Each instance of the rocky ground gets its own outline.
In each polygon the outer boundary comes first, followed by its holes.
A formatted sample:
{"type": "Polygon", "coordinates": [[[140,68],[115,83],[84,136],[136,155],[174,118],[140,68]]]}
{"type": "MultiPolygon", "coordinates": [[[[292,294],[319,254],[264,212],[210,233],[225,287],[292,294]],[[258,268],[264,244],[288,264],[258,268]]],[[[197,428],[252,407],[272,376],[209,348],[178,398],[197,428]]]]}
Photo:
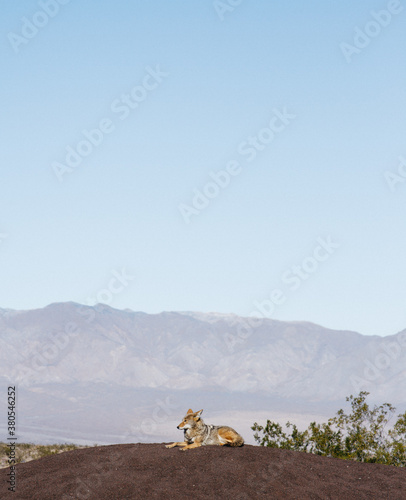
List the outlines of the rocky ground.
{"type": "Polygon", "coordinates": [[[343,499],[347,500],[374,499],[402,500],[406,498],[406,469],[389,466],[353,462],[290,451],[246,445],[242,448],[204,447],[183,452],[178,448],[166,449],[164,444],[126,444],[79,449],[45,457],[31,462],[18,464],[16,468],[16,493],[8,492],[10,469],[0,469],[0,498],[54,500],[85,499],[93,500],[114,499],[231,499],[235,500],[268,499],[343,499]]]}

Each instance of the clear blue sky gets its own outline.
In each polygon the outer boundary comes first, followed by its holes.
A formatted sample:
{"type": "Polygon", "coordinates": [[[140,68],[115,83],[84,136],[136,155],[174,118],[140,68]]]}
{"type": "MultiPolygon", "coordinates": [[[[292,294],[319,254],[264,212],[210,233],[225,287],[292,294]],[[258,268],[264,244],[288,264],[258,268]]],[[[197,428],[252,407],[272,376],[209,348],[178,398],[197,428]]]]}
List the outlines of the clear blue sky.
{"type": "Polygon", "coordinates": [[[223,1],[121,1],[71,1],[63,5],[50,1],[2,2],[0,23],[2,63],[0,263],[1,267],[0,308],[33,309],[58,301],[94,302],[98,298],[114,307],[154,313],[165,310],[233,312],[242,315],[258,314],[258,304],[269,308],[273,297],[272,318],[283,320],[307,320],[335,329],[350,329],[365,334],[390,335],[406,328],[406,165],[398,171],[401,157],[406,158],[406,3],[392,1],[223,1]],[[132,277],[123,285],[113,276],[123,270],[132,277]],[[197,191],[212,196],[194,206],[197,191]],[[93,146],[83,133],[98,128],[104,132],[93,132],[93,146]],[[84,155],[68,158],[69,148],[78,149],[84,155]],[[386,172],[398,173],[391,188],[386,172]]]}

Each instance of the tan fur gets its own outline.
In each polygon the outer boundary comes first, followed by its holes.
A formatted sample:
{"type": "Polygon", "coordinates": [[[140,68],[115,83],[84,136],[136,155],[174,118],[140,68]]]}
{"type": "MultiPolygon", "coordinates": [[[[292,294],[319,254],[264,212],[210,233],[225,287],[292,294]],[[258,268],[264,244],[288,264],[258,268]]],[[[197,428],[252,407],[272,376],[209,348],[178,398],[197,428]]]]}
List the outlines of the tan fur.
{"type": "Polygon", "coordinates": [[[176,428],[184,430],[184,442],[175,442],[169,445],[166,445],[167,448],[180,447],[182,451],[206,445],[232,446],[234,447],[244,445],[244,440],[233,428],[226,426],[220,426],[206,425],[203,421],[200,416],[203,410],[196,412],[189,409],[181,423],[176,428]]]}

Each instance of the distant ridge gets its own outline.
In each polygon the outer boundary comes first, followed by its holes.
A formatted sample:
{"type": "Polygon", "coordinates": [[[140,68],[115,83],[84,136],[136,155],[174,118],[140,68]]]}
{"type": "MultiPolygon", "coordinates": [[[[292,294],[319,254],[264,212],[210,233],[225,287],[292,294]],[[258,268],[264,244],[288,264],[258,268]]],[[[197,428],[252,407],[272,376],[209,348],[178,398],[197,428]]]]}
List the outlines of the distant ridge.
{"type": "Polygon", "coordinates": [[[187,312],[164,312],[157,314],[149,314],[127,310],[123,311],[102,304],[92,307],[68,302],[50,304],[46,308],[24,311],[2,310],[0,317],[1,369],[0,376],[11,377],[24,386],[57,382],[105,382],[123,384],[139,388],[152,387],[188,389],[207,385],[235,391],[264,391],[271,395],[295,397],[305,395],[313,400],[333,400],[342,399],[357,388],[356,381],[366,389],[377,390],[383,395],[406,402],[406,386],[393,386],[393,379],[406,374],[406,342],[402,333],[388,337],[364,336],[355,332],[330,330],[309,322],[285,322],[262,318],[251,324],[251,318],[242,318],[234,314],[187,312]],[[36,354],[38,359],[32,362],[36,354]]]}
{"type": "MultiPolygon", "coordinates": [[[[111,435],[107,443],[141,433],[147,440],[160,439],[175,429],[180,415],[193,404],[223,415],[232,410],[247,412],[245,432],[251,434],[250,427],[259,411],[270,412],[331,414],[344,405],[346,396],[366,390],[371,393],[370,402],[389,402],[401,409],[406,403],[406,330],[388,337],[364,336],[355,332],[330,330],[308,322],[285,322],[265,319],[254,321],[231,314],[188,312],[166,312],[154,314],[115,309],[107,305],[89,306],[69,302],[51,304],[43,308],[25,311],[0,310],[0,381],[18,385],[20,396],[20,423],[30,436],[39,434],[57,435],[57,429],[65,429],[63,437],[76,436],[76,442],[87,441],[85,436],[111,435]],[[155,422],[153,415],[166,416],[163,426],[155,422]],[[168,408],[160,409],[158,401],[172,401],[168,408]],[[148,428],[142,421],[153,420],[148,428]],[[118,424],[112,427],[112,419],[118,424]]],[[[101,436],[95,440],[91,442],[106,442],[101,436]]],[[[0,411],[6,402],[0,400],[0,411]]]]}

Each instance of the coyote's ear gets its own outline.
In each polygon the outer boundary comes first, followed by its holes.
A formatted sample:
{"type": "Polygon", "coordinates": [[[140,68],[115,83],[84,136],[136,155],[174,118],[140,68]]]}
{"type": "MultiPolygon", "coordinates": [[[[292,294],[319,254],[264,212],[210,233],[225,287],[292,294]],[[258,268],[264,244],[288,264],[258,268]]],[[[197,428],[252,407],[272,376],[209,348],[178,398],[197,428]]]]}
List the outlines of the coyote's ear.
{"type": "Polygon", "coordinates": [[[201,414],[203,411],[203,409],[197,412],[195,412],[195,417],[196,415],[197,419],[199,419],[201,414]]]}
{"type": "Polygon", "coordinates": [[[189,409],[187,412],[187,414],[192,414],[193,413],[192,409],[189,409]]]}

